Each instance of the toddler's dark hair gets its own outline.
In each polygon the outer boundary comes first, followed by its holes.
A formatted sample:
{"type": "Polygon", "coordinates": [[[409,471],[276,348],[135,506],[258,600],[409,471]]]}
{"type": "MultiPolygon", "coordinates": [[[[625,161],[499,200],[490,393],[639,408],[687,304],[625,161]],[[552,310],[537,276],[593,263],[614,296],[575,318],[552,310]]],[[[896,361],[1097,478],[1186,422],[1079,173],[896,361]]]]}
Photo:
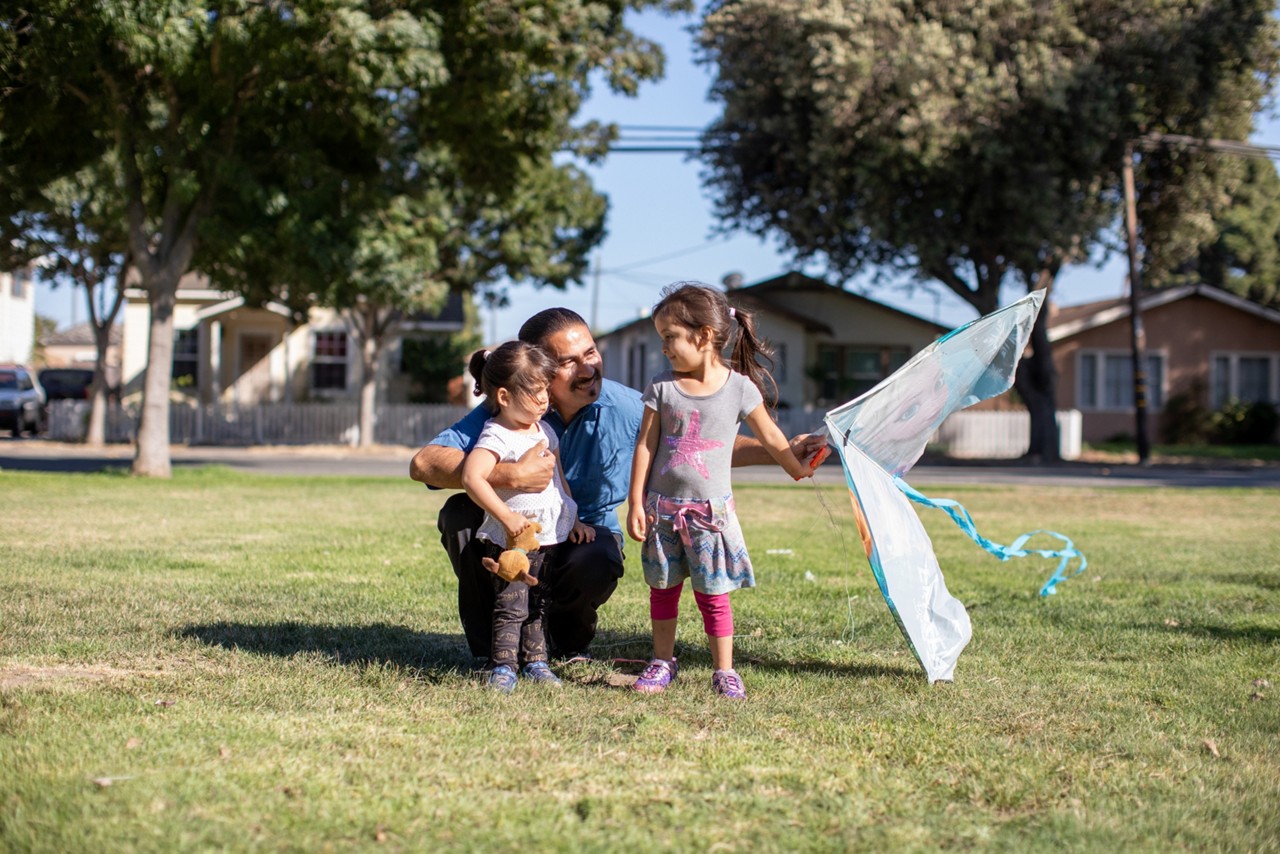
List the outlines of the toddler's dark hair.
{"type": "Polygon", "coordinates": [[[660,300],[652,309],[654,319],[664,316],[669,320],[694,332],[706,327],[711,330],[713,344],[717,353],[723,354],[732,337],[733,345],[728,364],[732,369],[747,376],[759,389],[771,409],[777,400],[777,386],[770,373],[774,366],[772,349],[766,340],[758,337],[751,314],[739,307],[731,306],[724,293],[706,284],[697,282],[676,282],[663,289],[660,300]],[[737,335],[733,334],[736,319],[737,335]],[[768,366],[760,363],[762,358],[768,366]]]}
{"type": "Polygon", "coordinates": [[[550,384],[557,371],[557,365],[553,357],[540,347],[523,341],[509,341],[492,350],[481,350],[472,355],[469,365],[469,371],[476,380],[475,394],[485,396],[485,405],[493,414],[498,412],[496,393],[499,388],[506,388],[512,395],[521,394],[532,397],[542,388],[550,384]]]}

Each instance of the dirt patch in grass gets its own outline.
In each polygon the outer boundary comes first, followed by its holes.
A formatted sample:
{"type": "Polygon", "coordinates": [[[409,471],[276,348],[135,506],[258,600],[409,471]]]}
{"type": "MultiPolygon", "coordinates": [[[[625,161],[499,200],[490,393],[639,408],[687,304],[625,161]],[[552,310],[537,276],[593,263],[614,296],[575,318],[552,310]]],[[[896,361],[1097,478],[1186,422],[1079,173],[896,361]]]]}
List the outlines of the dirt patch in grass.
{"type": "Polygon", "coordinates": [[[122,669],[103,666],[81,665],[77,666],[59,665],[45,666],[9,665],[0,667],[0,690],[47,687],[54,688],[155,674],[146,674],[142,671],[122,669]]]}

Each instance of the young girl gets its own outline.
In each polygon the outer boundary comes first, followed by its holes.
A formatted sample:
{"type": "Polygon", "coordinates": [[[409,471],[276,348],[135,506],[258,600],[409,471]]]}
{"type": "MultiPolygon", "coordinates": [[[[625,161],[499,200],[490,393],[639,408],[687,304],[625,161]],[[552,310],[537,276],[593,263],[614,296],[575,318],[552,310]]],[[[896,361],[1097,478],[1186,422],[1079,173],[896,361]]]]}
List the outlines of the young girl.
{"type": "Polygon", "coordinates": [[[662,692],[678,673],[674,652],[679,598],[685,577],[690,578],[709,642],[714,669],[711,685],[718,694],[731,698],[746,697],[741,679],[733,668],[733,624],[728,592],[754,585],[753,571],[735,512],[730,481],[731,457],[739,422],[744,419],[772,457],[796,480],[813,472],[796,457],[763,402],[763,383],[773,381],[756,356],[769,357],[765,344],[757,338],[751,316],[730,306],[722,293],[702,284],[680,283],[668,287],[653,311],[653,320],[672,370],[655,377],[643,396],[645,407],[633,463],[628,512],[628,534],[643,545],[642,564],[649,587],[655,655],[635,685],[637,692],[662,692]],[[736,324],[738,332],[729,365],[721,358],[736,324]]]}
{"type": "MultiPolygon", "coordinates": [[[[491,560],[506,549],[507,537],[519,535],[533,521],[542,527],[537,536],[540,548],[529,553],[529,576],[535,579],[558,563],[557,545],[566,541],[591,542],[596,530],[577,521],[577,509],[560,469],[557,436],[539,422],[549,406],[548,386],[557,371],[556,361],[541,348],[517,340],[474,355],[468,368],[477,381],[476,392],[486,396],[486,406],[495,415],[487,421],[474,449],[465,459],[461,477],[466,493],[487,513],[475,536],[487,542],[491,560]],[[538,443],[547,442],[547,452],[556,456],[556,475],[542,492],[534,494],[494,489],[487,479],[497,463],[515,461],[538,443]]],[[[559,686],[561,682],[548,665],[542,621],[546,607],[541,585],[505,581],[494,574],[494,606],[489,685],[507,694],[516,688],[517,671],[532,682],[559,686]]]]}

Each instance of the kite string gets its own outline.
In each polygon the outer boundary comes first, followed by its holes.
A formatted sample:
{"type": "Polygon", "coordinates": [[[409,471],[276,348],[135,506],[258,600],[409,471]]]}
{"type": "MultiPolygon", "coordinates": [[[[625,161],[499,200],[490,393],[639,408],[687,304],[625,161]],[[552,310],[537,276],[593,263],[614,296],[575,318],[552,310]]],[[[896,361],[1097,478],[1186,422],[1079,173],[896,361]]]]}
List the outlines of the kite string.
{"type": "Polygon", "coordinates": [[[846,556],[846,566],[849,571],[841,573],[845,596],[845,605],[848,621],[847,642],[852,643],[855,637],[855,626],[849,582],[853,572],[853,556],[848,547],[844,532],[837,521],[834,510],[826,502],[823,495],[823,488],[818,484],[816,476],[809,478],[816,499],[826,516],[829,525],[835,533],[839,543],[841,553],[846,556]]]}

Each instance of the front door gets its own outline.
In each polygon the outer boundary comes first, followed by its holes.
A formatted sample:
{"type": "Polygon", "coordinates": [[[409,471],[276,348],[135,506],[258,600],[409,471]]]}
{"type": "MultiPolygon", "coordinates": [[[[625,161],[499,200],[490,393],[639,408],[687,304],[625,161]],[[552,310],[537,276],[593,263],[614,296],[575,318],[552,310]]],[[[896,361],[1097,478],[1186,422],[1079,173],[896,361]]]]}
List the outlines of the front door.
{"type": "Polygon", "coordinates": [[[275,336],[267,333],[241,333],[239,340],[239,376],[237,383],[241,402],[251,403],[268,402],[271,398],[271,378],[269,354],[275,345],[275,336]]]}

